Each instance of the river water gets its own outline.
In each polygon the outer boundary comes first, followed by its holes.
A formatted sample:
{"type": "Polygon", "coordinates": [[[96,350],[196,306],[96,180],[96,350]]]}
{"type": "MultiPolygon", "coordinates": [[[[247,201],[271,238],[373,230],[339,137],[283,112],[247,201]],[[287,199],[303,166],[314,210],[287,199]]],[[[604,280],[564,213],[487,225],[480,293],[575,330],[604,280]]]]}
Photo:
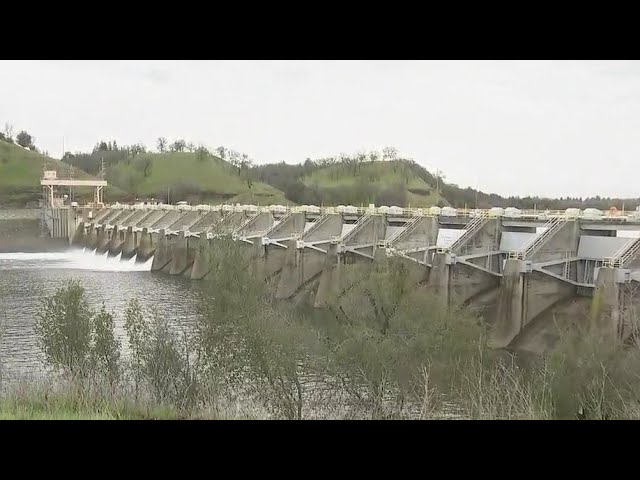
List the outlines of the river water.
{"type": "Polygon", "coordinates": [[[80,280],[86,291],[89,304],[97,310],[104,303],[108,311],[115,313],[116,333],[122,344],[126,347],[123,312],[129,300],[136,297],[145,308],[153,308],[179,326],[192,324],[195,318],[195,304],[196,290],[189,279],[161,274],[151,273],[151,260],[144,264],[98,255],[91,251],[72,249],[59,253],[0,253],[0,328],[5,329],[0,344],[0,360],[4,376],[14,378],[42,376],[45,372],[34,332],[36,314],[44,297],[53,293],[71,279],[80,280]]]}

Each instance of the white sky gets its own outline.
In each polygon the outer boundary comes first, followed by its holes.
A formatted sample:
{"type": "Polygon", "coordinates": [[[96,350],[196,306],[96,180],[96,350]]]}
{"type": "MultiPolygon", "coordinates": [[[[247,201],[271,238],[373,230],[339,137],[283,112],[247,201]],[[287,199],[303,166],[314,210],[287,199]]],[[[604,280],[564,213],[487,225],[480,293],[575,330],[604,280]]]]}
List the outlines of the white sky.
{"type": "Polygon", "coordinates": [[[155,149],[156,137],[183,138],[212,147],[222,145],[248,154],[258,163],[281,161],[296,163],[311,158],[393,146],[433,172],[439,167],[448,181],[504,195],[595,196],[640,197],[640,62],[634,61],[239,61],[0,61],[0,129],[7,121],[13,124],[15,133],[23,128],[36,137],[36,146],[59,158],[65,137],[65,151],[90,150],[99,139],[116,139],[119,144],[143,143],[155,149]]]}

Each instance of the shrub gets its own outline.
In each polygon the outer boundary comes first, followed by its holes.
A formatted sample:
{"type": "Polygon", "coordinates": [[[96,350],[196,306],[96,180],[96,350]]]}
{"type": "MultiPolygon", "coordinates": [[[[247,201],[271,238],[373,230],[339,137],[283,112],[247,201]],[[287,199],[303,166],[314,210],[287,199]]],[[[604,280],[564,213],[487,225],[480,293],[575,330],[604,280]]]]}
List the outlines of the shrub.
{"type": "Polygon", "coordinates": [[[72,280],[65,286],[57,290],[55,294],[44,299],[41,309],[38,313],[35,329],[41,347],[49,364],[68,373],[77,374],[86,373],[91,350],[92,318],[93,314],[86,301],[84,289],[79,282],[72,280]]]}
{"type": "Polygon", "coordinates": [[[115,326],[114,322],[113,315],[107,312],[103,303],[101,311],[93,317],[93,338],[91,354],[93,370],[106,376],[110,384],[116,383],[120,377],[120,344],[116,339],[114,335],[115,326]]]}
{"type": "Polygon", "coordinates": [[[185,337],[182,343],[170,325],[168,319],[162,317],[155,312],[150,315],[142,309],[138,301],[135,299],[129,302],[125,312],[125,329],[127,333],[131,352],[131,367],[135,383],[137,396],[140,385],[148,386],[155,401],[160,402],[170,402],[183,408],[190,406],[195,402],[197,390],[196,376],[190,361],[190,346],[185,337]]]}

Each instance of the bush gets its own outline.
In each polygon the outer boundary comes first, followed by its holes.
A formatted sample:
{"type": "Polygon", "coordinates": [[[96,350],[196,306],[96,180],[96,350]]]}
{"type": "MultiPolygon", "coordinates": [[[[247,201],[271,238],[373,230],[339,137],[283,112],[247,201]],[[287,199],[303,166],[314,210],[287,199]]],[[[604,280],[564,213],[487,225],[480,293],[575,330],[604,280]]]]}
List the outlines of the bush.
{"type": "Polygon", "coordinates": [[[277,306],[270,295],[265,283],[250,274],[248,269],[240,267],[247,264],[247,254],[228,238],[218,239],[210,260],[211,273],[204,286],[199,304],[201,314],[197,325],[197,343],[202,354],[203,369],[208,387],[213,395],[226,395],[234,402],[239,396],[263,404],[276,418],[298,419],[303,418],[309,395],[303,373],[308,373],[313,355],[312,344],[313,331],[298,321],[291,310],[277,306]]]}
{"type": "Polygon", "coordinates": [[[58,289],[54,295],[45,299],[38,314],[35,329],[41,347],[49,364],[68,373],[77,374],[85,373],[88,366],[91,350],[92,320],[93,314],[86,301],[84,289],[78,281],[70,281],[66,286],[58,289]]]}
{"type": "Polygon", "coordinates": [[[101,310],[97,314],[90,309],[86,300],[85,291],[80,282],[72,280],[50,297],[46,297],[38,314],[35,329],[39,343],[45,355],[45,359],[49,365],[73,376],[86,377],[90,376],[95,380],[103,378],[113,385],[118,381],[120,372],[120,346],[114,335],[114,322],[112,314],[108,313],[103,305],[101,310]]]}
{"type": "Polygon", "coordinates": [[[190,361],[190,346],[185,337],[183,344],[170,326],[168,320],[162,317],[155,312],[150,315],[142,309],[138,301],[134,299],[128,303],[125,313],[125,329],[127,333],[131,350],[131,368],[134,378],[137,396],[141,385],[149,387],[154,400],[158,402],[169,402],[182,408],[190,406],[195,402],[197,389],[196,377],[190,361]]]}
{"type": "Polygon", "coordinates": [[[103,304],[101,311],[93,317],[93,338],[91,354],[92,354],[92,367],[94,371],[104,374],[111,384],[117,383],[120,377],[120,344],[116,339],[114,335],[115,326],[113,316],[107,312],[103,304]]]}

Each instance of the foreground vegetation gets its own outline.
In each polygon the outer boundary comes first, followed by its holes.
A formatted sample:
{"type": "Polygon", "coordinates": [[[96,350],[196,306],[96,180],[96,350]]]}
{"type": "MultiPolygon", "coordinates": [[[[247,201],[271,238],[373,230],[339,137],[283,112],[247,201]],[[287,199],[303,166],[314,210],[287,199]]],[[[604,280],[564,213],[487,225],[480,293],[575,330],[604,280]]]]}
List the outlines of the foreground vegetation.
{"type": "Polygon", "coordinates": [[[588,333],[562,340],[555,350],[543,358],[527,359],[486,348],[483,320],[467,309],[449,309],[415,284],[416,279],[401,261],[384,261],[355,270],[347,292],[339,295],[327,310],[274,301],[269,286],[249,269],[238,268],[247,257],[232,241],[221,240],[211,260],[212,274],[201,284],[198,320],[188,328],[178,328],[165,318],[145,309],[133,298],[121,318],[127,339],[122,346],[114,334],[116,317],[103,308],[94,312],[88,307],[83,286],[73,281],[44,301],[38,316],[36,331],[50,375],[48,379],[17,384],[4,381],[0,396],[0,418],[162,418],[413,419],[456,418],[485,419],[592,419],[639,418],[640,383],[636,374],[640,366],[640,349],[599,342],[588,333]]]}

